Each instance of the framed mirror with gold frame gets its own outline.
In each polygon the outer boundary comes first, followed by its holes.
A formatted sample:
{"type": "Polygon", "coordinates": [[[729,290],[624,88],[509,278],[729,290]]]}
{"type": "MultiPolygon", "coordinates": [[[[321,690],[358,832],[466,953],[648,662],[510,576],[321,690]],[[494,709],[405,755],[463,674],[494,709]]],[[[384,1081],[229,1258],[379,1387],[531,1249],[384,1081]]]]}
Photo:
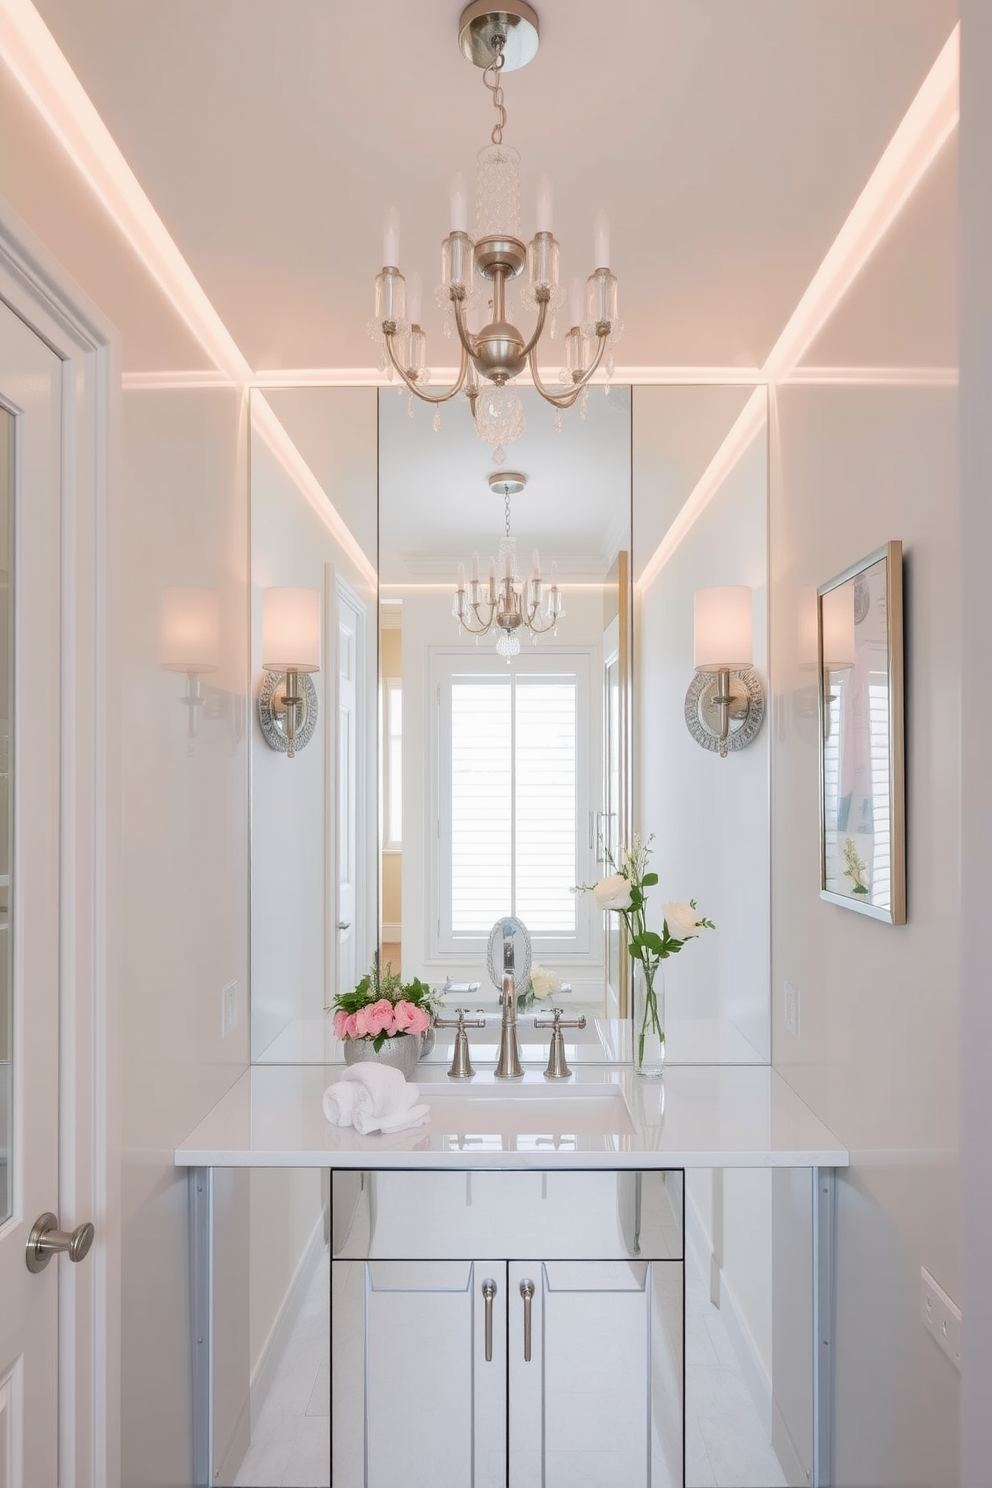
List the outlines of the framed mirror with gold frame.
{"type": "Polygon", "coordinates": [[[906,922],[902,570],[902,544],[892,540],[823,585],[817,590],[820,744],[820,897],[894,925],[906,922]]]}

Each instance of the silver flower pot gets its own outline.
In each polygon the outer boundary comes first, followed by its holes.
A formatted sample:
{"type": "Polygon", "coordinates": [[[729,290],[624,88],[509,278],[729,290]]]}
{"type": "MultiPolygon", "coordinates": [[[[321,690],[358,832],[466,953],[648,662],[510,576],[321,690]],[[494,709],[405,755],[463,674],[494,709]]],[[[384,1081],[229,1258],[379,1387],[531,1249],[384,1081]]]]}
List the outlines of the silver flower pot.
{"type": "Polygon", "coordinates": [[[372,1038],[347,1039],[343,1040],[345,1062],[349,1065],[365,1062],[384,1064],[397,1069],[407,1080],[412,1075],[421,1053],[421,1036],[403,1033],[386,1038],[377,1052],[374,1047],[372,1038]]]}

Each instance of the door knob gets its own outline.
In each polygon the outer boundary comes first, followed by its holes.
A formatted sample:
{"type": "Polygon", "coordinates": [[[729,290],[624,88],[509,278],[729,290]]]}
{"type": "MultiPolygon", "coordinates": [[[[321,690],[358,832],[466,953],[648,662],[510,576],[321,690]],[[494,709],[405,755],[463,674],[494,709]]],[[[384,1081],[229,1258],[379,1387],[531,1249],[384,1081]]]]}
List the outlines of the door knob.
{"type": "Polygon", "coordinates": [[[338,921],[337,928],[341,931],[345,931],[351,928],[351,922],[338,921]]]}
{"type": "Polygon", "coordinates": [[[37,1219],[31,1230],[26,1247],[26,1263],[30,1272],[37,1273],[44,1269],[52,1255],[67,1251],[72,1262],[79,1262],[89,1253],[95,1234],[94,1224],[88,1222],[80,1225],[70,1233],[59,1230],[57,1217],[52,1212],[46,1212],[37,1219]]]}

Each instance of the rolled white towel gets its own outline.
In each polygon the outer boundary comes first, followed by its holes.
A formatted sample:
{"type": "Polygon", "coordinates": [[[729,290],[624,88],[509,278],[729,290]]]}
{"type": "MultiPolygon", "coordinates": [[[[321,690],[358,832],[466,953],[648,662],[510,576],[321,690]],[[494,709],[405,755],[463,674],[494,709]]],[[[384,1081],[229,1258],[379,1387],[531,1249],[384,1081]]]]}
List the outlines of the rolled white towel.
{"type": "Polygon", "coordinates": [[[349,1066],[342,1075],[342,1081],[356,1085],[356,1097],[351,1110],[351,1122],[362,1135],[377,1131],[393,1132],[422,1124],[430,1116],[427,1104],[418,1105],[419,1087],[406,1080],[400,1071],[374,1061],[365,1061],[349,1066]]]}
{"type": "Polygon", "coordinates": [[[377,1115],[391,1115],[415,1104],[419,1096],[418,1085],[407,1081],[400,1071],[392,1067],[375,1061],[370,1060],[357,1062],[347,1067],[340,1078],[345,1082],[354,1082],[367,1094],[367,1101],[362,1106],[377,1115]]]}
{"type": "Polygon", "coordinates": [[[340,1127],[350,1127],[353,1123],[353,1117],[356,1100],[360,1093],[360,1088],[353,1083],[339,1082],[328,1087],[324,1092],[322,1102],[325,1118],[331,1123],[340,1127]]]}
{"type": "Polygon", "coordinates": [[[368,1114],[364,1110],[357,1109],[354,1115],[353,1124],[356,1130],[365,1135],[377,1132],[388,1134],[419,1126],[426,1122],[430,1115],[430,1106],[422,1102],[390,1116],[368,1114]]]}

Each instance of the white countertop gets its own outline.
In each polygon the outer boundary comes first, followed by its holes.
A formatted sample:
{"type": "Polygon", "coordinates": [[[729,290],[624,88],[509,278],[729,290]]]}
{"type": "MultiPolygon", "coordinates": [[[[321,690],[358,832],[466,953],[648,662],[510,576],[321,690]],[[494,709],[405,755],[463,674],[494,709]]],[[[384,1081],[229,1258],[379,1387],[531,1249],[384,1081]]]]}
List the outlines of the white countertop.
{"type": "Polygon", "coordinates": [[[428,1124],[388,1136],[366,1136],[328,1124],[321,1109],[322,1091],[342,1075],[342,1065],[256,1065],[247,1070],[175,1151],[177,1167],[500,1168],[830,1167],[848,1166],[849,1153],[779,1075],[768,1066],[670,1065],[661,1082],[638,1079],[629,1067],[596,1066],[577,1069],[569,1083],[596,1097],[609,1085],[624,1098],[630,1119],[627,1132],[488,1131],[500,1101],[533,1097],[532,1111],[545,1099],[560,1112],[565,1102],[538,1071],[528,1072],[512,1096],[486,1072],[477,1073],[470,1091],[424,1064],[417,1070],[421,1099],[436,1106],[428,1124]],[[474,1093],[479,1107],[469,1123],[463,1114],[474,1093]],[[470,1130],[446,1130],[454,1123],[470,1130]]]}

